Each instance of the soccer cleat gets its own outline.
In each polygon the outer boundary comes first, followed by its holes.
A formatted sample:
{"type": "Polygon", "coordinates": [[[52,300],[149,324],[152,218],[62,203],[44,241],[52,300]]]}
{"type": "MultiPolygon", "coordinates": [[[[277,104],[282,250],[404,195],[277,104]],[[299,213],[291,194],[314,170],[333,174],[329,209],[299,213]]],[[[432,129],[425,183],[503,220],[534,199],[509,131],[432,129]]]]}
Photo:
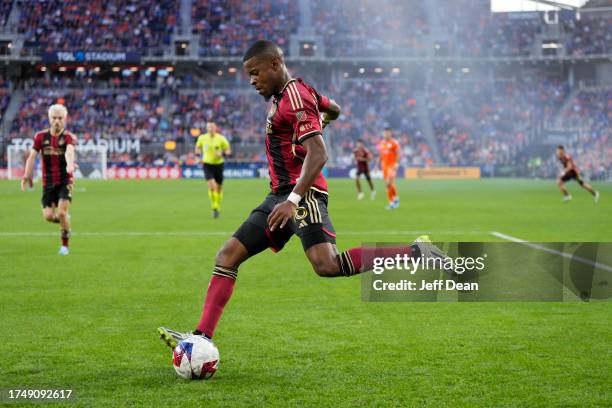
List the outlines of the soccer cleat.
{"type": "Polygon", "coordinates": [[[371,200],[375,200],[376,196],[376,191],[371,191],[370,198],[371,200]]]}
{"type": "Polygon", "coordinates": [[[361,200],[365,197],[364,196],[363,192],[359,192],[357,196],[357,200],[361,200]]]}
{"type": "Polygon", "coordinates": [[[562,200],[563,202],[567,202],[571,200],[572,200],[572,196],[571,195],[567,195],[565,196],[564,196],[562,200]]]}
{"type": "MultiPolygon", "coordinates": [[[[421,253],[421,255],[424,259],[435,258],[445,259],[449,257],[446,253],[439,248],[433,244],[428,235],[424,235],[417,237],[413,243],[417,245],[421,253]]],[[[448,269],[444,268],[444,271],[449,273],[458,274],[452,269],[448,269]]]]}
{"type": "Polygon", "coordinates": [[[58,252],[58,254],[63,255],[68,255],[69,253],[69,248],[66,246],[61,246],[58,252]]]}
{"type": "Polygon", "coordinates": [[[215,209],[213,211],[213,218],[219,218],[220,214],[219,210],[215,209]]]}
{"type": "Polygon", "coordinates": [[[597,191],[595,191],[594,200],[595,203],[598,203],[600,197],[600,193],[597,191]]]}
{"type": "Polygon", "coordinates": [[[179,342],[187,338],[193,334],[189,332],[183,333],[175,331],[165,327],[159,327],[157,330],[160,335],[161,340],[168,346],[173,349],[177,346],[179,342]]]}
{"type": "Polygon", "coordinates": [[[393,202],[393,203],[395,207],[393,208],[398,208],[400,205],[400,201],[399,197],[395,197],[394,201],[393,202]]]}

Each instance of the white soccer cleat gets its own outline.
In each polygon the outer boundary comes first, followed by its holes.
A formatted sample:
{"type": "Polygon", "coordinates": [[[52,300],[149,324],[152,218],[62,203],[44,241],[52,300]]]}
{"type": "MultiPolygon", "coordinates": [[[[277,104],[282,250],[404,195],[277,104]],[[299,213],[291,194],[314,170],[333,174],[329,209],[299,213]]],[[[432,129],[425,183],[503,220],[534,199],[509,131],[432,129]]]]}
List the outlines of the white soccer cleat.
{"type": "Polygon", "coordinates": [[[562,200],[562,202],[570,202],[568,201],[572,200],[572,196],[570,195],[566,195],[568,196],[564,196],[562,200]]]}
{"type": "Polygon", "coordinates": [[[365,197],[364,196],[363,192],[359,192],[357,196],[357,200],[361,200],[365,197]]]}
{"type": "Polygon", "coordinates": [[[597,203],[599,202],[600,195],[599,191],[596,191],[594,197],[594,202],[597,203]]]}
{"type": "Polygon", "coordinates": [[[69,248],[66,246],[61,246],[58,252],[58,254],[63,255],[68,255],[69,253],[69,248]]]}

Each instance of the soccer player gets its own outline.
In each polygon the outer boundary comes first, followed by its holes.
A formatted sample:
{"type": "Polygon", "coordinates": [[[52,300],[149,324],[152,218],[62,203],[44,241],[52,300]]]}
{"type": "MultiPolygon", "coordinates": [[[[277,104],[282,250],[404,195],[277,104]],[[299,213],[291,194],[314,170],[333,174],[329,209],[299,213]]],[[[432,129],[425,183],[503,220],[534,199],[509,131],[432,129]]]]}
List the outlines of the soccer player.
{"type": "Polygon", "coordinates": [[[592,194],[596,203],[598,202],[600,196],[599,192],[593,189],[589,184],[584,182],[580,176],[580,172],[573,159],[572,156],[566,153],[563,145],[559,145],[556,150],[557,157],[563,166],[563,170],[557,180],[557,183],[563,195],[563,202],[569,202],[573,197],[568,193],[564,183],[573,179],[583,188],[592,194]]]}
{"type": "Polygon", "coordinates": [[[359,200],[363,199],[364,195],[361,189],[360,176],[363,174],[369,185],[371,194],[371,200],[375,199],[376,192],[370,176],[369,163],[373,157],[372,153],[365,147],[363,140],[359,139],[356,144],[356,148],[354,150],[354,156],[357,163],[356,186],[358,193],[357,199],[359,200]]]}
{"type": "Polygon", "coordinates": [[[400,149],[399,143],[392,137],[393,133],[391,127],[386,127],[383,132],[383,140],[379,143],[378,148],[380,155],[380,161],[386,186],[389,203],[385,208],[388,210],[398,208],[400,204],[400,200],[397,191],[395,183],[398,165],[398,160],[400,149]]]}
{"type": "MultiPolygon", "coordinates": [[[[339,253],[336,247],[336,235],[327,210],[328,197],[327,184],[321,172],[328,156],[322,136],[322,129],[340,115],[340,108],[336,102],[321,94],[300,78],[292,78],[285,65],[282,52],[274,43],[261,40],[254,43],[246,52],[243,59],[243,65],[250,79],[250,83],[265,100],[271,102],[267,116],[265,144],[269,168],[271,190],[262,203],[255,208],[230,239],[226,241],[217,253],[200,320],[193,334],[211,339],[223,311],[233,292],[239,266],[247,260],[268,248],[275,252],[280,251],[294,234],[300,238],[306,256],[317,274],[323,277],[351,276],[372,269],[373,261],[358,247],[339,253]]],[[[427,240],[419,239],[412,244],[376,249],[382,251],[380,256],[394,256],[398,254],[410,256],[441,256],[440,251],[427,240]]],[[[163,341],[172,348],[192,333],[181,333],[161,326],[158,330],[163,341]]]]}
{"type": "Polygon", "coordinates": [[[43,185],[42,206],[43,217],[46,221],[60,224],[61,232],[61,246],[58,254],[69,255],[70,222],[69,209],[72,198],[73,184],[73,174],[75,167],[75,149],[76,137],[65,129],[67,114],[66,106],[55,104],[48,109],[50,128],[36,133],[32,150],[26,161],[24,175],[21,181],[22,192],[33,185],[32,176],[36,158],[39,152],[42,156],[42,181],[43,185]]]}
{"type": "Polygon", "coordinates": [[[224,164],[224,156],[231,155],[231,150],[229,142],[222,134],[218,133],[214,122],[207,122],[207,133],[198,137],[195,148],[195,153],[202,156],[203,169],[208,186],[208,193],[213,213],[213,218],[218,218],[220,214],[221,203],[223,195],[222,189],[224,164]]]}

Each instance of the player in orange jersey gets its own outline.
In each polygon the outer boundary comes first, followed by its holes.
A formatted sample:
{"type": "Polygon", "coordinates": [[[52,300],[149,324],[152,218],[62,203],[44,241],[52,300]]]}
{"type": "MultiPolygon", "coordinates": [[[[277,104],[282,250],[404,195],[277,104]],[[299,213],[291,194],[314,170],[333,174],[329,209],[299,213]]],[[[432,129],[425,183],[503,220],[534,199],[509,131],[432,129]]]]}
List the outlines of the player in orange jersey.
{"type": "Polygon", "coordinates": [[[385,208],[388,209],[394,209],[399,207],[400,202],[395,183],[395,179],[397,174],[399,154],[400,154],[400,144],[392,137],[393,133],[391,127],[385,127],[383,134],[384,139],[378,144],[378,148],[380,155],[380,161],[386,186],[389,203],[385,208]]]}

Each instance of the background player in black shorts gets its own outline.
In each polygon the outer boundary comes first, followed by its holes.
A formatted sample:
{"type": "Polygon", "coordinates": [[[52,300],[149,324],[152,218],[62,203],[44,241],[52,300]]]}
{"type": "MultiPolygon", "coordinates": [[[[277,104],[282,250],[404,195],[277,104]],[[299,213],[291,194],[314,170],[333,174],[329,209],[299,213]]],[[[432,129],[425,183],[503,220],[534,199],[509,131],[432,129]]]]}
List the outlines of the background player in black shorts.
{"type": "Polygon", "coordinates": [[[563,169],[557,181],[557,183],[563,195],[563,201],[566,202],[572,199],[572,196],[570,195],[565,187],[564,183],[573,179],[583,188],[592,194],[596,203],[599,201],[599,192],[595,190],[587,183],[582,180],[579,169],[574,162],[572,156],[565,152],[564,146],[560,145],[557,147],[556,154],[558,159],[563,166],[563,169]]]}
{"type": "Polygon", "coordinates": [[[76,137],[65,129],[67,110],[63,105],[56,104],[51,106],[48,111],[50,125],[49,129],[39,132],[35,135],[33,148],[26,162],[24,175],[21,182],[21,188],[24,192],[27,186],[32,186],[32,176],[36,158],[40,151],[42,158],[41,164],[42,174],[43,194],[42,198],[43,216],[46,221],[60,224],[62,244],[59,251],[61,255],[69,255],[70,220],[69,209],[72,198],[73,184],[73,172],[75,168],[75,149],[76,137]]]}
{"type": "Polygon", "coordinates": [[[364,146],[363,140],[359,139],[356,144],[356,148],[353,151],[357,166],[356,181],[356,186],[358,194],[357,198],[360,200],[364,197],[363,193],[361,189],[360,180],[360,176],[363,174],[369,185],[371,193],[371,199],[374,200],[376,195],[376,191],[371,179],[370,174],[369,164],[373,157],[372,153],[364,146]]]}

